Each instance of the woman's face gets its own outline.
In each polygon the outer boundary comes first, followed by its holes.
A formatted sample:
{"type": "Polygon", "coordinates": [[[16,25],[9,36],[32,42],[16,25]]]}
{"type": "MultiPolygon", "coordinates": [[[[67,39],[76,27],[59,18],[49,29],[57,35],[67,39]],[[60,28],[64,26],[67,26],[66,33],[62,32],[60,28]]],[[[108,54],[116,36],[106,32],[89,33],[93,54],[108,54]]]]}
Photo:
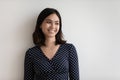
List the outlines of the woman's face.
{"type": "Polygon", "coordinates": [[[44,19],[44,20],[40,27],[42,30],[42,31],[44,34],[46,38],[51,37],[55,37],[55,36],[58,32],[59,31],[60,23],[59,17],[55,14],[52,14],[50,15],[44,19]]]}

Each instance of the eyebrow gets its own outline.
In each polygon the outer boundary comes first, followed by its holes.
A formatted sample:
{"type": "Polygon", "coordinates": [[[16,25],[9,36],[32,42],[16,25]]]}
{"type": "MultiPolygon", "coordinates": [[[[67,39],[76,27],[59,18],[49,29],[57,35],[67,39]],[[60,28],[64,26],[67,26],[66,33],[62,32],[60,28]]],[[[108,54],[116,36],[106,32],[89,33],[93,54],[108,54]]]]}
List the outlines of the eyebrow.
{"type": "MultiPolygon", "coordinates": [[[[48,19],[44,19],[47,21],[52,21],[54,20],[48,19]]],[[[59,22],[59,20],[58,20],[54,22],[59,22]]]]}

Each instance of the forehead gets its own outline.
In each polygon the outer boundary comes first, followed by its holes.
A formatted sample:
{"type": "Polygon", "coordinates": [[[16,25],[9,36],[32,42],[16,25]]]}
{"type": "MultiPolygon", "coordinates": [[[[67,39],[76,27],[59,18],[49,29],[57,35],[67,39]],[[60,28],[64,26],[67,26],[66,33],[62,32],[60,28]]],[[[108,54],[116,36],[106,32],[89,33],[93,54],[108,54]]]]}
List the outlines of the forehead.
{"type": "Polygon", "coordinates": [[[55,14],[50,14],[49,16],[44,19],[46,20],[55,21],[59,21],[59,17],[55,14]]]}

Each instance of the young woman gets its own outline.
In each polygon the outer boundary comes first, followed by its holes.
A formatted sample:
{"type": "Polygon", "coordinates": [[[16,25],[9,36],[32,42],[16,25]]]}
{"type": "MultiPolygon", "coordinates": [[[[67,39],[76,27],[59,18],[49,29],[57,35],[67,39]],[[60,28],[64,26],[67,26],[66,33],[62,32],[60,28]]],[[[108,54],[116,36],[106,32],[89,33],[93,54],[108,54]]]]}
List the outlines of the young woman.
{"type": "Polygon", "coordinates": [[[61,17],[59,13],[56,9],[52,8],[45,8],[39,15],[36,23],[36,27],[34,32],[33,35],[33,41],[35,45],[34,47],[30,48],[26,51],[25,57],[24,70],[24,80],[79,80],[79,75],[78,62],[78,58],[76,50],[73,44],[67,43],[66,42],[63,38],[62,28],[62,24],[61,17]]]}

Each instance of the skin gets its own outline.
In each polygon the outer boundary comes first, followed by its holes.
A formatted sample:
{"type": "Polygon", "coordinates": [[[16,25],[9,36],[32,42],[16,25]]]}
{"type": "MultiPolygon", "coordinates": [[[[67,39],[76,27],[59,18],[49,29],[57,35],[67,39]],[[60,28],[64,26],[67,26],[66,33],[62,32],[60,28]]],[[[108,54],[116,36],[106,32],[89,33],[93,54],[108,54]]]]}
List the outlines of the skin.
{"type": "Polygon", "coordinates": [[[60,27],[59,20],[58,16],[56,14],[52,14],[47,17],[45,19],[40,27],[42,30],[45,36],[45,45],[47,46],[41,46],[41,49],[46,57],[50,60],[53,58],[60,46],[61,45],[55,45],[55,40],[56,42],[55,36],[58,32],[60,27]]]}
{"type": "Polygon", "coordinates": [[[41,27],[46,39],[49,38],[55,38],[55,35],[58,33],[59,29],[59,19],[57,15],[56,14],[52,14],[50,15],[46,18],[45,19],[42,24],[41,27]]]}

